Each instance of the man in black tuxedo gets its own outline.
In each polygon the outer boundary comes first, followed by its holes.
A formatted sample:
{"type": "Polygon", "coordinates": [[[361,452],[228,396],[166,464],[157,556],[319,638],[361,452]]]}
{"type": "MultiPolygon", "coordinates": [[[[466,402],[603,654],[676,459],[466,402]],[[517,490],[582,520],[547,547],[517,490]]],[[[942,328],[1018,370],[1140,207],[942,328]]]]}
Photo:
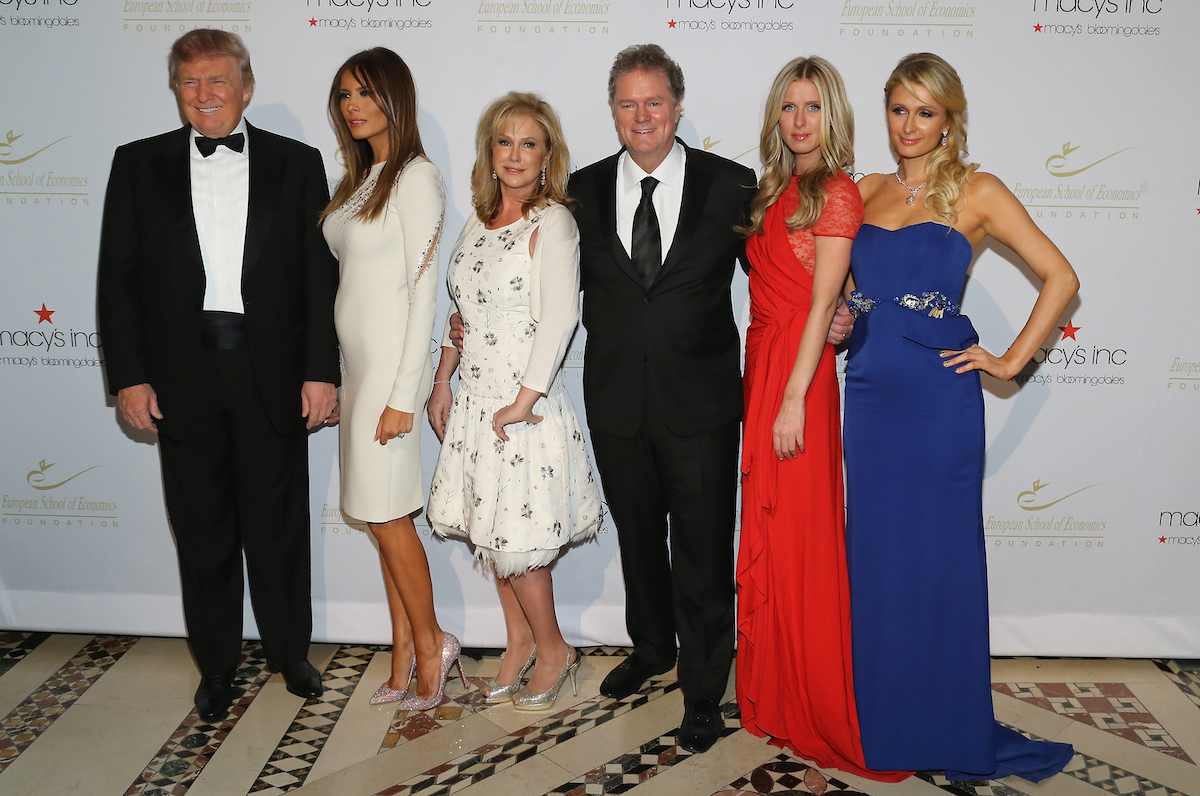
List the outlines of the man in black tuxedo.
{"type": "Polygon", "coordinates": [[[177,546],[189,642],[202,676],[195,703],[202,720],[219,721],[229,707],[242,638],[242,556],[246,559],[253,608],[268,660],[283,674],[289,691],[311,699],[323,693],[319,675],[306,659],[311,633],[307,430],[335,417],[339,365],[332,309],[339,273],[317,224],[329,197],[322,160],[316,149],[250,126],[242,118],[255,86],[247,51],[238,36],[218,30],[193,30],[173,43],[169,60],[171,86],[187,124],[178,130],[121,146],[115,154],[104,206],[98,280],[99,317],[109,388],[128,424],[158,434],[166,502],[177,546]]]}
{"type": "Polygon", "coordinates": [[[675,137],[684,91],[683,72],[658,45],[637,45],[618,54],[609,76],[609,100],[623,151],[577,171],[569,181],[580,237],[583,320],[587,333],[584,367],[584,398],[596,461],[619,540],[627,602],[626,623],[635,648],[631,656],[605,678],[600,692],[619,699],[637,690],[647,678],[675,666],[678,636],[678,677],[686,701],[679,741],[685,749],[705,752],[725,727],[718,706],[727,684],[734,646],[734,581],[733,548],[739,434],[743,405],[740,365],[740,339],[731,304],[731,278],[745,247],[734,227],[745,222],[757,182],[754,171],[713,154],[688,147],[675,137]]]}

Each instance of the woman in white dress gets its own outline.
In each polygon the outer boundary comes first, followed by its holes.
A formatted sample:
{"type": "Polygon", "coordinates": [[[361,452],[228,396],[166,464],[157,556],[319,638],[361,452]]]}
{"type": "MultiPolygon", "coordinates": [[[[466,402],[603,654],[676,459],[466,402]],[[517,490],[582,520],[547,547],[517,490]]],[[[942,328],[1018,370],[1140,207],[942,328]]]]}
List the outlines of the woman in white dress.
{"type": "Polygon", "coordinates": [[[507,629],[507,650],[499,672],[486,688],[488,702],[512,701],[518,709],[539,710],[551,707],[567,677],[574,681],[580,654],[563,640],[555,613],[550,565],[566,546],[594,536],[601,522],[601,505],[580,425],[558,371],[579,318],[578,232],[566,196],[569,156],[556,113],[536,95],[512,92],[490,104],[478,124],[472,190],[475,213],[458,240],[447,274],[451,297],[465,324],[462,354],[445,340],[429,406],[430,421],[443,442],[431,489],[428,517],[437,534],[468,539],[478,557],[493,568],[507,629]],[[448,383],[456,368],[460,369],[459,391],[453,396],[448,383]],[[526,687],[523,676],[537,662],[526,687]]]}
{"type": "Polygon", "coordinates": [[[420,452],[420,425],[413,420],[429,393],[432,374],[429,346],[437,305],[437,252],[444,212],[444,189],[438,169],[424,156],[416,119],[416,93],[410,70],[398,55],[385,48],[375,48],[353,55],[336,73],[329,100],[329,113],[348,169],[323,217],[323,232],[340,265],[340,282],[335,304],[335,319],[343,361],[340,444],[342,510],[346,515],[366,522],[379,545],[392,624],[393,653],[391,678],[372,696],[371,703],[401,701],[405,709],[426,709],[441,701],[445,676],[458,654],[458,639],[442,631],[436,619],[428,561],[411,517],[423,507],[420,452]],[[416,686],[408,687],[415,671],[416,686]]]}

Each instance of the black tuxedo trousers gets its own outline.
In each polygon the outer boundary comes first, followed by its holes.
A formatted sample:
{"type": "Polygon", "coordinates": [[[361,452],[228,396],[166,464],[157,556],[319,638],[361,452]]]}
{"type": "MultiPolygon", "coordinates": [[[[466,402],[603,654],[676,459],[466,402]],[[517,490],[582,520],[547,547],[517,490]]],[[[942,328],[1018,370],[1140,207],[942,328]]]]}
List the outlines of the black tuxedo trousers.
{"type": "Polygon", "coordinates": [[[624,437],[593,431],[591,439],[610,514],[617,528],[626,596],[626,624],[637,658],[655,668],[668,668],[676,658],[676,637],[678,641],[677,676],[686,699],[720,700],[726,689],[733,653],[735,631],[733,534],[738,473],[737,459],[740,425],[736,420],[719,429],[687,436],[673,434],[650,386],[646,387],[642,422],[634,436],[624,437]]]}
{"type": "Polygon", "coordinates": [[[188,433],[181,441],[162,435],[160,445],[165,497],[178,552],[184,611],[191,647],[202,674],[228,673],[237,669],[243,636],[243,554],[252,606],[266,655],[276,666],[286,667],[306,657],[312,629],[310,583],[309,506],[307,432],[303,427],[281,434],[271,425],[255,383],[248,348],[203,351],[197,363],[204,378],[204,410],[193,417],[188,433]]]}

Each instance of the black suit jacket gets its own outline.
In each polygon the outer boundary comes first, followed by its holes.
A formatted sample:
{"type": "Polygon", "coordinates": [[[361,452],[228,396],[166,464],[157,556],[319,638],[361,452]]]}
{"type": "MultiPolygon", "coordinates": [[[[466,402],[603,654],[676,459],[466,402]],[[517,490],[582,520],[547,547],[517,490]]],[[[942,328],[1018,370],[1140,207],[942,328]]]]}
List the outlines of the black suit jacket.
{"type": "MultiPolygon", "coordinates": [[[[155,389],[164,419],[158,422],[160,433],[181,440],[204,395],[196,367],[200,352],[205,276],[191,202],[189,147],[190,125],[172,132],[127,144],[117,149],[106,194],[101,235],[98,290],[99,323],[110,392],[147,382],[155,389]]],[[[304,380],[339,383],[338,350],[332,309],[338,280],[337,264],[320,231],[317,218],[329,199],[321,156],[316,149],[247,124],[250,162],[248,214],[242,277],[242,294],[255,382],[274,428],[283,434],[302,426],[300,391],[304,380]]]]}
{"type": "Polygon", "coordinates": [[[587,330],[584,373],[584,392],[589,426],[620,437],[633,436],[641,424],[647,378],[668,428],[677,435],[689,436],[715,430],[741,419],[743,403],[740,369],[740,339],[732,310],[730,288],[736,260],[744,255],[743,239],[732,228],[745,222],[756,185],[754,171],[708,152],[687,148],[681,207],[674,240],[653,283],[645,288],[616,232],[616,183],[619,153],[582,169],[571,176],[570,195],[578,201],[574,213],[580,232],[581,278],[583,293],[583,322],[587,330]]]}

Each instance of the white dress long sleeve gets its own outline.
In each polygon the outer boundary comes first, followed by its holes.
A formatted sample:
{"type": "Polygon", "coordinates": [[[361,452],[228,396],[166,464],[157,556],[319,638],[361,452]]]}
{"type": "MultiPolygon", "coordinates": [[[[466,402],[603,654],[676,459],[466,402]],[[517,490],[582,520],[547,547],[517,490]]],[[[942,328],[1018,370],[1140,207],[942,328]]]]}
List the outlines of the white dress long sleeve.
{"type": "Polygon", "coordinates": [[[369,177],[349,201],[326,219],[323,232],[340,265],[340,282],[335,304],[335,322],[342,353],[343,377],[340,401],[341,496],[343,512],[356,519],[380,523],[410,514],[425,503],[421,480],[420,437],[424,422],[421,412],[432,387],[431,341],[437,306],[437,253],[444,213],[444,188],[437,167],[420,156],[406,165],[395,182],[384,214],[369,222],[353,216],[370,195],[383,164],[373,166],[369,177]],[[413,431],[382,446],[373,439],[384,407],[415,414],[413,431]]]}
{"type": "Polygon", "coordinates": [[[468,539],[478,556],[492,563],[502,577],[550,564],[565,546],[595,535],[603,518],[599,493],[585,447],[583,432],[561,377],[560,367],[579,317],[578,231],[571,213],[560,205],[550,205],[506,226],[489,231],[476,218],[469,222],[451,259],[447,277],[451,295],[466,325],[459,382],[433,480],[427,517],[438,535],[468,539]],[[490,423],[495,412],[513,402],[522,385],[543,393],[532,412],[545,418],[539,424],[519,423],[506,427],[507,443],[495,435],[490,423]],[[537,230],[533,256],[529,243],[537,230]]]}

